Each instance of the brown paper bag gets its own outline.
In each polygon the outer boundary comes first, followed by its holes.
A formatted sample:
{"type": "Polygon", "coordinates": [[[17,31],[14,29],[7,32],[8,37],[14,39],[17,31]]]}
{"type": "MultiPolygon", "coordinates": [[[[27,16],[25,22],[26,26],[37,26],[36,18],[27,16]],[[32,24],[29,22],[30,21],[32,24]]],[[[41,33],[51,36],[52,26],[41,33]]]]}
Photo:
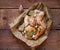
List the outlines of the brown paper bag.
{"type": "Polygon", "coordinates": [[[46,40],[48,36],[48,32],[49,32],[52,21],[50,15],[49,15],[47,7],[42,3],[40,2],[38,3],[36,3],[28,9],[23,12],[22,14],[11,23],[9,25],[13,35],[19,39],[24,42],[29,46],[33,49],[31,50],[34,50],[34,46],[35,47],[41,44],[46,40]],[[41,36],[36,40],[29,40],[24,37],[21,33],[22,32],[19,32],[17,28],[19,25],[20,24],[24,21],[22,20],[25,16],[31,9],[36,9],[45,11],[45,15],[46,13],[45,18],[47,23],[47,27],[46,30],[42,36],[41,36]]]}

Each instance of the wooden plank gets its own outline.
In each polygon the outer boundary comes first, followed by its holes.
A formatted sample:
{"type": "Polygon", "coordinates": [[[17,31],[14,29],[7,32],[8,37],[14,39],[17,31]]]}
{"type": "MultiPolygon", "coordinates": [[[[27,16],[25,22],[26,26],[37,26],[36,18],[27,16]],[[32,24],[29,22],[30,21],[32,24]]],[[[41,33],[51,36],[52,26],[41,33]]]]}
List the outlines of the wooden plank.
{"type": "MultiPolygon", "coordinates": [[[[14,37],[10,31],[11,30],[0,30],[0,49],[3,50],[8,50],[6,49],[13,50],[30,50],[30,48],[24,43],[18,39],[14,37]]],[[[49,34],[48,38],[42,45],[37,47],[36,50],[45,50],[43,49],[48,50],[60,50],[60,30],[51,30],[49,34]]]]}
{"type": "MultiPolygon", "coordinates": [[[[0,9],[0,29],[9,29],[9,27],[7,23],[11,23],[13,20],[19,16],[18,9],[0,9]]],[[[53,21],[52,29],[60,29],[60,21],[59,23],[60,17],[60,9],[50,9],[50,13],[53,21]]]]}
{"type": "Polygon", "coordinates": [[[37,50],[60,50],[60,29],[59,31],[57,30],[58,31],[54,30],[55,31],[52,30],[49,34],[48,38],[41,46],[37,47],[37,50]]]}
{"type": "Polygon", "coordinates": [[[9,28],[8,23],[12,22],[16,17],[17,19],[18,14],[19,16],[18,9],[0,9],[0,29],[8,29],[9,28]]]}
{"type": "Polygon", "coordinates": [[[15,38],[9,30],[0,30],[0,50],[29,50],[29,48],[26,44],[19,40],[15,38]]]}
{"type": "Polygon", "coordinates": [[[60,20],[59,22],[60,18],[60,9],[51,9],[50,13],[52,17],[53,25],[52,24],[52,29],[58,29],[56,30],[60,29],[60,20]]]}
{"type": "Polygon", "coordinates": [[[21,4],[25,7],[23,8],[27,8],[30,7],[33,3],[38,2],[42,2],[46,4],[49,8],[60,8],[60,0],[17,0],[19,1],[15,0],[0,0],[0,8],[18,8],[21,4]],[[28,4],[28,5],[27,6],[27,4],[28,4]]]}

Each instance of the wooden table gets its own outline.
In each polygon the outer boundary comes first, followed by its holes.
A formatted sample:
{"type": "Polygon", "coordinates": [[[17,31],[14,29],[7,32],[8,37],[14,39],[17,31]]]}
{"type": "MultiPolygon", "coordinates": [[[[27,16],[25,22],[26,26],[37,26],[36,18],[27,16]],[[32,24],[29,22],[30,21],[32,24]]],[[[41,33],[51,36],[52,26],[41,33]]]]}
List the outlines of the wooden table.
{"type": "Polygon", "coordinates": [[[12,34],[9,28],[8,23],[9,23],[14,20],[11,19],[17,18],[19,16],[19,12],[18,9],[21,3],[23,5],[24,9],[26,9],[32,5],[33,3],[41,1],[42,2],[46,4],[50,10],[50,12],[53,22],[51,30],[49,33],[49,36],[47,40],[41,45],[36,48],[36,50],[60,50],[60,0],[0,0],[0,50],[31,50],[26,44],[21,41],[18,40],[20,39],[15,38],[12,34]]]}

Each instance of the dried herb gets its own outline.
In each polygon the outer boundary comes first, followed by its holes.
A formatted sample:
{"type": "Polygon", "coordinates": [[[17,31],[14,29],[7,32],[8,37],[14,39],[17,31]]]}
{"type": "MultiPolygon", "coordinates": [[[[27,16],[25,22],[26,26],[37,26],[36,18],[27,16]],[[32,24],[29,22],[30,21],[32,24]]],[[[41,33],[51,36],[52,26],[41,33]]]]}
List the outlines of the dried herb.
{"type": "Polygon", "coordinates": [[[32,37],[34,34],[34,32],[30,32],[26,34],[28,35],[26,36],[28,36],[32,37]]]}
{"type": "Polygon", "coordinates": [[[24,30],[24,26],[25,24],[24,23],[20,26],[22,31],[24,30]]]}
{"type": "Polygon", "coordinates": [[[34,10],[30,10],[28,14],[30,16],[34,14],[34,10]]]}

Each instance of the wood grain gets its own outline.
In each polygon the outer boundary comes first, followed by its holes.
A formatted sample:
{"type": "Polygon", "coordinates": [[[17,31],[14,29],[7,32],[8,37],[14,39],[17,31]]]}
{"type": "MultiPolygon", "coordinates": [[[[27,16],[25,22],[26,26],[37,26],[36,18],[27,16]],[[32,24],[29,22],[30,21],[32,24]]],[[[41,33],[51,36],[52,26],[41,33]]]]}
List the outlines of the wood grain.
{"type": "Polygon", "coordinates": [[[17,0],[19,1],[15,0],[0,0],[0,8],[18,8],[21,4],[25,7],[23,8],[27,8],[30,7],[33,3],[38,2],[42,2],[48,6],[50,8],[60,8],[60,0],[17,0]],[[27,4],[28,4],[28,5],[27,6],[27,4]]]}
{"type": "MultiPolygon", "coordinates": [[[[18,39],[14,37],[10,31],[11,30],[0,30],[0,49],[4,50],[2,49],[7,50],[7,49],[10,50],[30,50],[30,48],[24,43],[18,39]]],[[[60,50],[60,38],[59,40],[60,36],[60,31],[58,30],[51,30],[49,34],[49,36],[47,40],[40,46],[37,47],[36,50],[45,50],[43,49],[48,50],[60,50]]]]}
{"type": "Polygon", "coordinates": [[[60,20],[59,22],[60,18],[60,9],[51,9],[50,14],[52,18],[53,23],[52,28],[53,29],[59,30],[60,28],[60,20]]]}
{"type": "MultiPolygon", "coordinates": [[[[0,29],[9,29],[8,23],[14,22],[12,21],[19,16],[19,14],[18,9],[0,9],[0,29]]],[[[60,21],[59,23],[60,17],[60,9],[50,9],[50,15],[53,21],[52,29],[60,29],[60,21]]]]}
{"type": "Polygon", "coordinates": [[[8,23],[9,21],[9,23],[12,22],[16,17],[17,19],[18,14],[19,16],[18,9],[0,9],[0,29],[5,29],[3,28],[8,29],[9,28],[8,23]]]}
{"type": "Polygon", "coordinates": [[[19,40],[14,37],[10,31],[11,30],[0,30],[0,50],[8,50],[6,49],[11,50],[29,50],[29,48],[26,44],[19,40]]]}
{"type": "Polygon", "coordinates": [[[53,30],[55,31],[51,30],[51,32],[49,34],[48,38],[42,45],[37,47],[37,50],[60,50],[60,31],[53,30]]]}

